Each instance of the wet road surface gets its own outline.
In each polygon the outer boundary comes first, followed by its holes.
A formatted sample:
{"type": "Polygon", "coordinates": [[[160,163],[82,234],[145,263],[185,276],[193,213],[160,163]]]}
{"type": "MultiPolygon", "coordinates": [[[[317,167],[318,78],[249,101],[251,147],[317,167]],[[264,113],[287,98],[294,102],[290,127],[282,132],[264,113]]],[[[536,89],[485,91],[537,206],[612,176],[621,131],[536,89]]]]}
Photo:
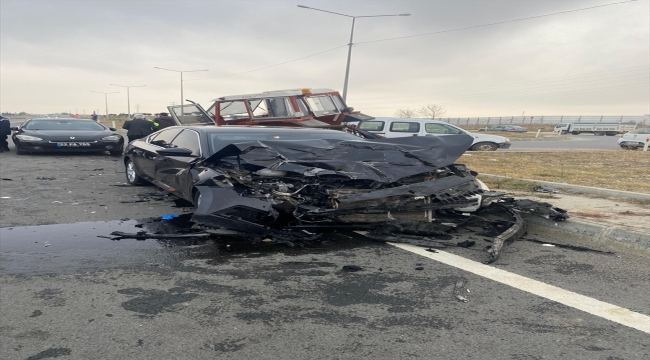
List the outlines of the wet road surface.
{"type": "MultiPolygon", "coordinates": [[[[107,156],[45,156],[23,157],[2,153],[0,175],[13,181],[2,181],[3,208],[0,235],[0,357],[4,359],[265,359],[451,359],[644,359],[650,356],[648,334],[383,243],[339,238],[302,248],[240,245],[212,240],[167,241],[99,238],[113,231],[135,232],[143,230],[165,231],[167,223],[157,221],[162,214],[183,212],[170,201],[151,194],[158,190],[151,187],[121,187],[125,179],[119,161],[107,156]],[[459,302],[453,295],[458,280],[466,281],[468,303],[459,302]],[[362,271],[343,271],[345,265],[363,266],[362,271]]],[[[530,230],[526,238],[546,242],[583,242],[616,254],[575,251],[521,240],[508,247],[494,267],[650,315],[648,252],[530,230]]],[[[485,248],[452,248],[446,251],[477,261],[485,261],[485,248]]]]}

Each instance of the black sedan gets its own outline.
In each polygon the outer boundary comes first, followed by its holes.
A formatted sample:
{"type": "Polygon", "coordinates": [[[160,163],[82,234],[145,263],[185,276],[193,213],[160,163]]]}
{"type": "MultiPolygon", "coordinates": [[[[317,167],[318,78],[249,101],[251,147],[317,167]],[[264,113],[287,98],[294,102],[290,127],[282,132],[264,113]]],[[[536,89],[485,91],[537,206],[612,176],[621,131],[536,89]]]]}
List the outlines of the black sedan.
{"type": "Polygon", "coordinates": [[[494,235],[503,233],[489,247],[491,262],[497,259],[502,245],[524,233],[523,220],[507,206],[495,203],[482,207],[483,201],[501,195],[490,191],[465,166],[453,164],[472,143],[473,138],[467,134],[450,135],[443,137],[410,137],[366,140],[344,132],[326,129],[238,126],[173,126],[127,144],[124,160],[126,180],[134,186],[149,181],[195,206],[192,222],[211,228],[210,233],[233,239],[293,244],[317,239],[322,233],[334,231],[357,236],[353,231],[367,231],[363,236],[383,241],[399,241],[431,246],[434,238],[451,239],[449,233],[460,234],[447,224],[459,222],[476,231],[494,227],[494,235]],[[473,224],[468,223],[468,215],[476,211],[477,215],[473,224]],[[500,222],[489,222],[496,215],[500,222]]]}
{"type": "Polygon", "coordinates": [[[52,118],[30,119],[18,127],[11,128],[14,132],[12,138],[18,155],[40,152],[103,152],[107,151],[112,155],[118,156],[122,154],[122,150],[124,146],[124,138],[115,132],[115,128],[108,128],[92,120],[52,118]]]}

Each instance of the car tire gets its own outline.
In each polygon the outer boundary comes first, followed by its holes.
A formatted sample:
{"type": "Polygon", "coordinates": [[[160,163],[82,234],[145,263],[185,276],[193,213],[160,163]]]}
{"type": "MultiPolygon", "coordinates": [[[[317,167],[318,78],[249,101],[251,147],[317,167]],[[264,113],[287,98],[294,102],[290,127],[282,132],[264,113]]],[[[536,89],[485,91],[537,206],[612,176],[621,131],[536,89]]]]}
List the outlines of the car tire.
{"type": "Polygon", "coordinates": [[[145,181],[142,177],[141,178],[137,172],[135,165],[131,159],[127,158],[125,162],[125,173],[127,181],[130,185],[135,185],[133,186],[141,185],[145,183],[145,181]]]}
{"type": "Polygon", "coordinates": [[[578,131],[572,131],[571,134],[574,135],[578,135],[581,133],[578,131]]]}
{"type": "Polygon", "coordinates": [[[16,155],[24,155],[28,154],[27,152],[23,150],[18,146],[16,146],[15,149],[16,155]]]}
{"type": "Polygon", "coordinates": [[[614,132],[613,132],[608,132],[604,134],[607,136],[614,136],[618,134],[614,132]]]}
{"type": "Polygon", "coordinates": [[[481,142],[474,145],[470,148],[470,150],[479,151],[495,151],[498,149],[498,145],[493,143],[485,142],[481,142]]]}
{"type": "Polygon", "coordinates": [[[199,190],[195,188],[194,187],[192,194],[192,198],[194,205],[194,210],[196,211],[197,207],[198,208],[201,201],[201,194],[199,190]]]}

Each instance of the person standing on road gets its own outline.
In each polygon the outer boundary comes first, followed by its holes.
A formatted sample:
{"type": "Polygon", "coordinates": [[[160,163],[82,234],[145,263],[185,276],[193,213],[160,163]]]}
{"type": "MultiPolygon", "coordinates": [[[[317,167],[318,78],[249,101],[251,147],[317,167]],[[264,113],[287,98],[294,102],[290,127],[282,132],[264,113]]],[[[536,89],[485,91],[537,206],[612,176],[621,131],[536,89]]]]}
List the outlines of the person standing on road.
{"type": "Polygon", "coordinates": [[[9,135],[11,135],[11,127],[9,119],[8,119],[4,117],[0,116],[0,152],[6,151],[10,151],[7,140],[9,135]]]}
{"type": "Polygon", "coordinates": [[[123,124],[122,128],[127,130],[127,135],[129,142],[145,137],[157,130],[158,124],[152,121],[146,119],[143,114],[135,114],[133,120],[127,121],[123,124]]]}
{"type": "Polygon", "coordinates": [[[97,121],[98,121],[98,116],[94,110],[93,113],[91,116],[92,120],[97,121]]]}
{"type": "Polygon", "coordinates": [[[158,114],[158,117],[153,120],[156,123],[158,123],[158,127],[157,130],[172,126],[175,126],[176,124],[173,118],[168,115],[170,114],[163,112],[162,112],[158,114]]]}

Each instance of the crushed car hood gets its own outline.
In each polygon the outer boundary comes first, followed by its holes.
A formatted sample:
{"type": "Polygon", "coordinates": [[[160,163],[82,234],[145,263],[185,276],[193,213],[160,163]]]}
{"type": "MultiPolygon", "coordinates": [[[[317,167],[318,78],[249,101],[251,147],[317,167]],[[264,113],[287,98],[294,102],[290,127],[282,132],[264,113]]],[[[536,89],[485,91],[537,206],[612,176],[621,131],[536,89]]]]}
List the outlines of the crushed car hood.
{"type": "Polygon", "coordinates": [[[270,169],[295,173],[305,176],[342,176],[352,179],[372,180],[383,183],[391,183],[403,178],[424,173],[453,164],[472,144],[473,138],[467,135],[461,134],[441,137],[423,137],[380,139],[369,141],[309,140],[286,141],[280,140],[240,142],[228,145],[218,151],[203,162],[207,165],[214,164],[225,158],[237,156],[248,164],[270,169]]]}

